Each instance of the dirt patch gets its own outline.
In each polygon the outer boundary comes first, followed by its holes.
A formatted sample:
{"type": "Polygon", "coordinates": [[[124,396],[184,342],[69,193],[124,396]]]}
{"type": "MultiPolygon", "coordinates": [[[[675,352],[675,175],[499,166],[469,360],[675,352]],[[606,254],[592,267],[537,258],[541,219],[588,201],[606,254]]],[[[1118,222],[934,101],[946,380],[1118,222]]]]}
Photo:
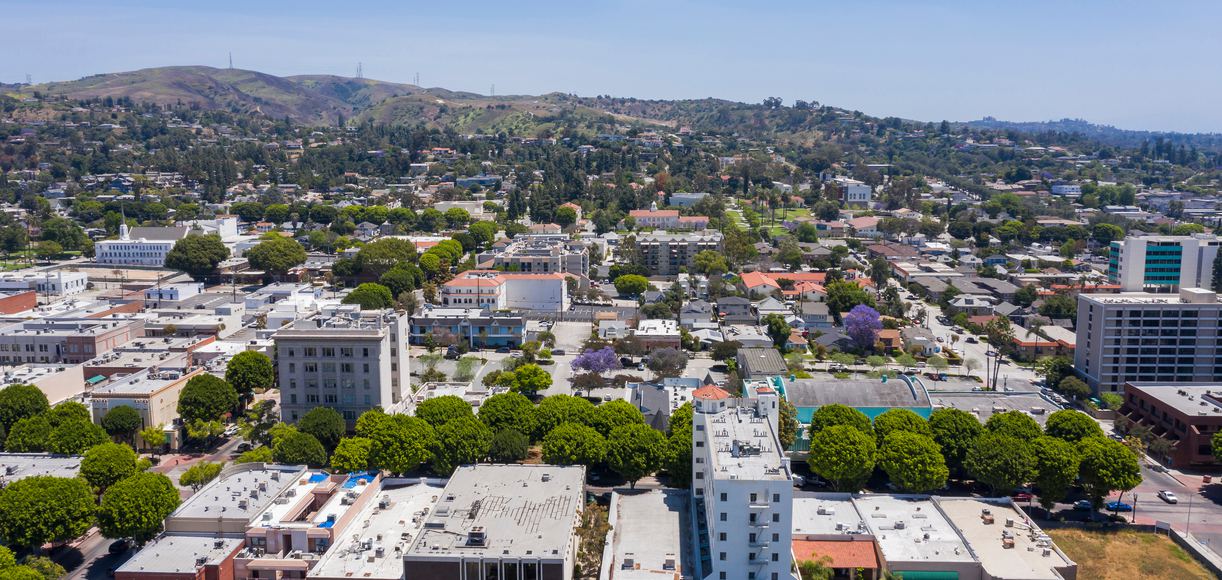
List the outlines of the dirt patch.
{"type": "Polygon", "coordinates": [[[1151,533],[1128,530],[1106,531],[1071,529],[1047,530],[1060,549],[1079,565],[1078,578],[1097,580],[1125,580],[1145,578],[1173,578],[1177,580],[1199,579],[1209,580],[1215,577],[1168,537],[1151,533]]]}

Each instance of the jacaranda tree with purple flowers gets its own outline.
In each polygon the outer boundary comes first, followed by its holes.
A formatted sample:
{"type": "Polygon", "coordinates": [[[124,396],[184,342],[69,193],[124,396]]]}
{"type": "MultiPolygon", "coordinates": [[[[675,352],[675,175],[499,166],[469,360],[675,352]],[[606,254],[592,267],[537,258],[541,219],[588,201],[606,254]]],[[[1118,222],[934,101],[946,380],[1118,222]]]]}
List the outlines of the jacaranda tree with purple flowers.
{"type": "Polygon", "coordinates": [[[844,317],[844,324],[847,334],[860,349],[867,350],[872,349],[877,340],[878,334],[882,327],[879,311],[863,304],[858,304],[844,317]]]}
{"type": "Polygon", "coordinates": [[[571,363],[571,368],[575,371],[585,371],[600,374],[621,368],[618,358],[614,349],[610,346],[605,347],[597,350],[588,349],[579,354],[571,363]]]}

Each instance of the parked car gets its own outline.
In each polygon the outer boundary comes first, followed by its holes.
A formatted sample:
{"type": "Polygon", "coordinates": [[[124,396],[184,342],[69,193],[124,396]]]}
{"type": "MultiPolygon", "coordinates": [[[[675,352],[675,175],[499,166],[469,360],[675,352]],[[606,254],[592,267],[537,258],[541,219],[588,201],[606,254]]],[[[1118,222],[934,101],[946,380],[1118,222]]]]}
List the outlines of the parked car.
{"type": "Polygon", "coordinates": [[[563,356],[567,354],[565,350],[561,349],[554,349],[550,352],[552,352],[553,356],[563,356]]]}
{"type": "Polygon", "coordinates": [[[1073,505],[1073,510],[1085,511],[1089,511],[1093,510],[1093,506],[1089,500],[1077,500],[1073,505]]]}
{"type": "Polygon", "coordinates": [[[1112,501],[1105,504],[1105,505],[1108,510],[1116,512],[1129,512],[1133,510],[1132,505],[1125,503],[1121,501],[1112,501]]]}
{"type": "Polygon", "coordinates": [[[1014,501],[1019,502],[1028,502],[1032,501],[1034,497],[1032,493],[1026,492],[1021,492],[1021,491],[1013,494],[1011,497],[1014,501]]]}
{"type": "Polygon", "coordinates": [[[975,344],[979,343],[978,339],[977,339],[973,336],[968,336],[964,341],[971,344],[975,344]]]}
{"type": "Polygon", "coordinates": [[[497,353],[510,353],[511,351],[510,347],[506,346],[498,348],[494,351],[497,353]]]}
{"type": "Polygon", "coordinates": [[[240,453],[248,451],[253,449],[253,444],[247,441],[243,441],[236,446],[236,451],[240,453]]]}
{"type": "Polygon", "coordinates": [[[108,548],[109,554],[120,554],[126,552],[130,547],[130,541],[125,538],[112,542],[108,548]]]}
{"type": "Polygon", "coordinates": [[[793,482],[793,486],[799,488],[805,486],[806,482],[805,477],[795,473],[792,477],[793,482]]]}
{"type": "Polygon", "coordinates": [[[459,358],[461,353],[459,351],[456,346],[449,346],[443,358],[454,360],[459,358]]]}
{"type": "Polygon", "coordinates": [[[1157,496],[1164,501],[1171,504],[1177,504],[1178,500],[1177,496],[1172,492],[1168,490],[1161,490],[1157,492],[1157,496]]]}

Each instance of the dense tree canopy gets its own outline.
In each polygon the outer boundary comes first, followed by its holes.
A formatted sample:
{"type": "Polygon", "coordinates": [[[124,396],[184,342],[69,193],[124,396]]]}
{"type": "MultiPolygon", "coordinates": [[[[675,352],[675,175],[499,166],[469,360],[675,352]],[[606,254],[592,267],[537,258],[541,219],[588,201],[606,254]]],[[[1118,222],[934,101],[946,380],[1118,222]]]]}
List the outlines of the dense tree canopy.
{"type": "Polygon", "coordinates": [[[888,434],[878,453],[878,465],[888,476],[890,480],[900,492],[919,493],[935,490],[945,485],[949,472],[940,448],[931,437],[906,431],[894,431],[888,434]]]}
{"type": "Polygon", "coordinates": [[[362,283],[346,295],[342,302],[346,304],[358,304],[362,310],[375,310],[388,308],[394,306],[394,297],[389,288],[378,283],[362,283]]]}
{"type": "Polygon", "coordinates": [[[273,447],[273,457],[277,463],[293,465],[307,465],[311,467],[320,467],[327,464],[327,453],[323,445],[315,436],[305,432],[300,431],[291,434],[278,441],[273,447]]]}
{"type": "Polygon", "coordinates": [[[342,473],[348,473],[364,471],[370,468],[374,442],[370,439],[362,437],[348,437],[340,440],[333,453],[330,460],[332,468],[342,473]]]}
{"type": "Polygon", "coordinates": [[[1074,443],[1088,437],[1104,437],[1104,431],[1094,419],[1082,412],[1070,409],[1064,409],[1052,413],[1048,418],[1045,425],[1045,433],[1050,436],[1074,443]]]}
{"type": "Polygon", "coordinates": [[[300,431],[311,435],[322,444],[325,449],[333,449],[346,432],[346,423],[340,412],[328,407],[315,407],[306,412],[297,423],[297,427],[300,431]]]}
{"type": "Polygon", "coordinates": [[[927,436],[932,436],[932,431],[927,421],[923,417],[908,409],[894,408],[886,411],[875,417],[873,425],[878,444],[881,449],[887,435],[895,431],[905,431],[927,436]]]}
{"type": "Polygon", "coordinates": [[[1017,438],[1026,441],[1030,441],[1043,434],[1042,430],[1039,425],[1032,417],[1021,411],[1008,411],[992,415],[985,423],[986,430],[998,434],[1017,438]]]}
{"type": "Polygon", "coordinates": [[[16,384],[0,389],[0,424],[6,431],[21,419],[38,415],[47,411],[50,407],[46,396],[36,386],[24,384],[16,384]]]}
{"type": "Polygon", "coordinates": [[[1031,450],[1029,441],[1010,435],[986,431],[976,438],[974,445],[968,452],[964,461],[964,467],[975,479],[989,486],[994,494],[1005,494],[1031,480],[1035,474],[1035,457],[1031,450]]]}
{"type": "Polygon", "coordinates": [[[436,427],[437,446],[434,452],[433,470],[440,475],[449,475],[460,465],[477,463],[487,458],[490,451],[494,434],[486,425],[469,414],[445,422],[436,427]]]}
{"type": "Polygon", "coordinates": [[[227,382],[206,372],[192,377],[183,388],[179,395],[178,408],[179,415],[187,422],[196,420],[213,421],[221,419],[238,405],[239,399],[237,391],[227,382]]]}
{"type": "Polygon", "coordinates": [[[1127,491],[1139,485],[1142,479],[1139,462],[1136,454],[1120,442],[1100,437],[1089,437],[1078,442],[1078,451],[1081,459],[1079,476],[1088,497],[1097,509],[1102,503],[1107,494],[1116,490],[1127,491]]]}
{"type": "Polygon", "coordinates": [[[218,265],[230,256],[229,248],[224,245],[218,235],[190,235],[177,241],[166,257],[165,267],[183,271],[196,280],[201,280],[215,273],[218,265]]]}
{"type": "Polygon", "coordinates": [[[644,424],[644,417],[637,407],[625,400],[619,399],[613,401],[605,402],[596,407],[591,426],[597,430],[606,437],[610,436],[611,432],[620,427],[633,424],[644,424]]]}
{"type": "Polygon", "coordinates": [[[518,393],[502,393],[491,396],[482,403],[479,410],[479,419],[487,425],[496,433],[506,429],[514,429],[527,434],[533,432],[535,428],[535,406],[524,396],[518,393]]]}
{"type": "Polygon", "coordinates": [[[640,478],[653,473],[662,468],[668,452],[667,440],[661,433],[643,423],[633,422],[619,426],[612,430],[607,440],[606,460],[609,467],[627,480],[632,488],[640,478]]]}
{"type": "Polygon", "coordinates": [[[252,268],[277,276],[282,276],[294,267],[305,262],[307,256],[303,247],[296,241],[288,238],[276,237],[264,241],[248,250],[244,253],[252,268]]]}
{"type": "Polygon", "coordinates": [[[116,483],[103,494],[97,513],[98,523],[104,535],[109,538],[122,538],[129,537],[141,543],[151,539],[159,533],[163,522],[181,502],[178,491],[167,476],[157,473],[138,473],[116,483]]]}
{"type": "Polygon", "coordinates": [[[103,428],[110,436],[130,439],[142,425],[142,418],[137,410],[127,405],[120,405],[113,408],[104,415],[101,422],[103,428]]]}
{"type": "Polygon", "coordinates": [[[81,476],[95,488],[105,490],[115,483],[136,473],[139,469],[137,463],[137,455],[129,445],[114,443],[104,443],[95,446],[85,452],[80,465],[81,476]]]}
{"type": "Polygon", "coordinates": [[[270,388],[275,386],[275,372],[271,359],[266,355],[257,351],[247,350],[239,353],[231,358],[226,368],[225,379],[237,392],[242,399],[250,399],[257,390],[270,388]]]}
{"type": "Polygon", "coordinates": [[[535,410],[535,428],[536,438],[540,439],[557,426],[563,423],[575,423],[583,425],[592,425],[595,412],[595,406],[585,399],[568,395],[553,395],[542,400],[535,410]]]}
{"type": "Polygon", "coordinates": [[[83,534],[92,525],[95,509],[94,496],[85,481],[79,478],[63,478],[48,476],[33,476],[10,483],[0,494],[0,536],[8,545],[23,549],[34,549],[48,542],[70,540],[83,534]]]}
{"type": "Polygon", "coordinates": [[[874,432],[870,419],[862,412],[854,408],[841,404],[822,405],[813,412],[809,427],[812,433],[816,433],[828,427],[839,425],[843,425],[855,428],[864,433],[873,436],[874,432]]]}
{"type": "Polygon", "coordinates": [[[976,438],[983,431],[983,427],[975,416],[965,411],[949,407],[935,410],[928,421],[934,441],[939,445],[949,468],[955,471],[961,470],[965,457],[974,444],[976,438]]]}
{"type": "Polygon", "coordinates": [[[602,462],[607,452],[607,441],[598,431],[588,426],[576,423],[563,423],[551,430],[543,439],[542,451],[544,460],[548,463],[560,465],[572,465],[577,464],[591,466],[602,462]]]}
{"type": "Polygon", "coordinates": [[[836,491],[858,491],[869,477],[875,467],[877,448],[874,437],[848,425],[841,424],[828,426],[814,433],[811,440],[811,450],[808,456],[808,463],[812,471],[829,482],[836,491]]]}

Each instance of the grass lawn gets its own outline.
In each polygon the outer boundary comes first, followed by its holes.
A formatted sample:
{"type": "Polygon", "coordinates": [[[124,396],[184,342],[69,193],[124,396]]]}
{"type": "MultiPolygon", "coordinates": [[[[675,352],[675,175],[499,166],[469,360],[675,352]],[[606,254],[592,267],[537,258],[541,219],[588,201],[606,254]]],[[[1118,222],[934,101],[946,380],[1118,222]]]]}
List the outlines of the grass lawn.
{"type": "Polygon", "coordinates": [[[1073,529],[1045,530],[1054,540],[1057,546],[1079,565],[1078,578],[1097,580],[1114,580],[1146,578],[1173,578],[1177,580],[1198,579],[1207,580],[1215,578],[1189,554],[1166,537],[1151,533],[1128,530],[1104,531],[1073,529]]]}

